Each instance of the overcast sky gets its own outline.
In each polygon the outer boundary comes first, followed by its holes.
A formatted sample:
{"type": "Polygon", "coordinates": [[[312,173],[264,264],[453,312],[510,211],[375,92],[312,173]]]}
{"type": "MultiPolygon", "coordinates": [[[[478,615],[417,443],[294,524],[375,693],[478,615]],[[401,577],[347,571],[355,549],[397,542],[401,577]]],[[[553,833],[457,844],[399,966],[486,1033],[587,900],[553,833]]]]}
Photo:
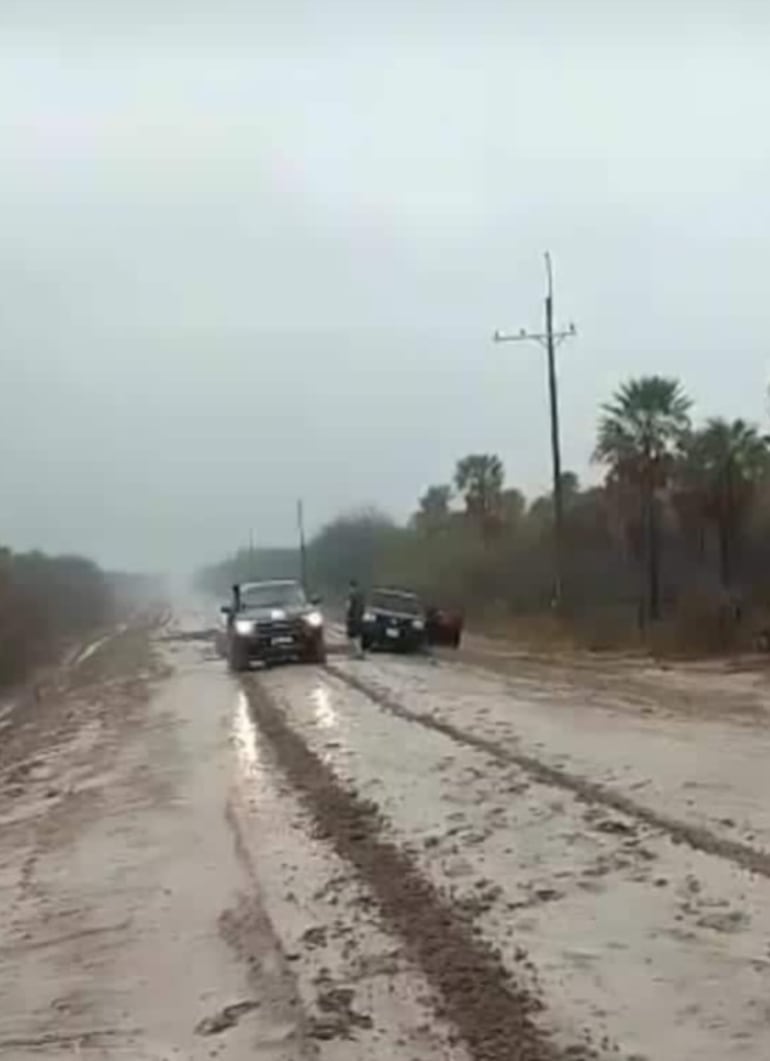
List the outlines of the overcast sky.
{"type": "Polygon", "coordinates": [[[303,495],[311,529],[343,508],[373,501],[402,518],[427,484],[448,479],[459,455],[494,450],[504,458],[510,481],[531,493],[548,487],[549,469],[545,365],[539,347],[491,344],[493,329],[541,324],[544,248],[551,248],[557,272],[557,315],[577,322],[579,337],[560,349],[564,464],[587,477],[598,405],[625,376],[652,371],[680,375],[702,414],[742,415],[769,424],[765,386],[770,372],[770,6],[763,0],[551,0],[355,3],[350,0],[0,0],[0,542],[85,553],[114,566],[165,568],[216,558],[254,535],[259,543],[292,540],[295,498],[303,495]]]}

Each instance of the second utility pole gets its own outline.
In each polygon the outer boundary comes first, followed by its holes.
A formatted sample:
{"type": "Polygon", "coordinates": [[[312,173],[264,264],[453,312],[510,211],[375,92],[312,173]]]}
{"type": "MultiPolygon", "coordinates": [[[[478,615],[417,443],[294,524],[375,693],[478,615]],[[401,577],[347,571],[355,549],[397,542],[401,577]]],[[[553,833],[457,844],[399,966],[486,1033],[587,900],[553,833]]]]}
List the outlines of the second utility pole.
{"type": "Polygon", "coordinates": [[[560,610],[563,599],[563,501],[558,397],[555,349],[564,339],[577,335],[573,323],[565,330],[554,333],[553,318],[553,274],[550,254],[546,251],[547,291],[545,302],[545,333],[528,333],[523,329],[517,334],[508,335],[497,331],[494,335],[494,342],[519,341],[536,341],[545,347],[547,353],[553,482],[554,530],[554,570],[553,607],[560,610]]]}
{"type": "Polygon", "coordinates": [[[303,589],[307,592],[307,557],[305,533],[304,518],[304,509],[303,502],[300,498],[297,502],[297,524],[299,543],[300,577],[303,589]]]}

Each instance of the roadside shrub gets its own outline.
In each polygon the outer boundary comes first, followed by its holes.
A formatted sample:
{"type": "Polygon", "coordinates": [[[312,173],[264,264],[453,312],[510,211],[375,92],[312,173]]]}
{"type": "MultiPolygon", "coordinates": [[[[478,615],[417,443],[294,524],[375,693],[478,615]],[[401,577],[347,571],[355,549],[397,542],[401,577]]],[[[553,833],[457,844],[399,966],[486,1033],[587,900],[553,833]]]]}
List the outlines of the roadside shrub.
{"type": "Polygon", "coordinates": [[[15,554],[10,549],[0,549],[0,687],[23,680],[34,668],[51,659],[63,642],[86,632],[104,622],[111,611],[112,596],[108,579],[95,564],[78,556],[51,557],[39,552],[15,554]]]}

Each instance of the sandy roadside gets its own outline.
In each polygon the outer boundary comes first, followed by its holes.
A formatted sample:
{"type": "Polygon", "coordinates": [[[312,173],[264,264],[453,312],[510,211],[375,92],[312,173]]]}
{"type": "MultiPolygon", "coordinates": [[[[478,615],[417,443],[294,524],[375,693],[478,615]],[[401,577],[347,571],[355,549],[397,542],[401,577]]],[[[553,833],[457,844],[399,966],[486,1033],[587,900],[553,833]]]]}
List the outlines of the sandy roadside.
{"type": "Polygon", "coordinates": [[[514,681],[545,687],[552,698],[562,692],[567,696],[579,690],[592,702],[631,714],[652,712],[673,717],[689,717],[700,721],[720,719],[737,723],[753,724],[770,721],[770,658],[765,654],[685,661],[657,660],[641,654],[564,651],[539,652],[518,647],[510,641],[469,634],[458,652],[441,652],[443,659],[497,674],[514,681]]]}
{"type": "Polygon", "coordinates": [[[306,1056],[292,980],[237,854],[224,814],[231,776],[225,717],[209,711],[195,679],[174,661],[166,645],[161,652],[149,628],[132,628],[93,646],[60,680],[36,713],[28,711],[3,746],[0,870],[0,1056],[19,1061],[42,1058],[189,1059],[262,1057],[291,1060],[306,1056]],[[238,924],[239,954],[230,946],[221,927],[228,917],[230,930],[238,924]]]}

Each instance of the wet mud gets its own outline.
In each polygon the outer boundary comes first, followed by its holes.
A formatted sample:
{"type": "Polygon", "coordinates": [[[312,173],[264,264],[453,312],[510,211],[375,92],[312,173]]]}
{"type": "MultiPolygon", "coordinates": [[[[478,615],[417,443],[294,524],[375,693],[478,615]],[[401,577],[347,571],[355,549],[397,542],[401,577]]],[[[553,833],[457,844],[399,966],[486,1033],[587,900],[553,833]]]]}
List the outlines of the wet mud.
{"type": "Polygon", "coordinates": [[[256,677],[246,677],[243,684],[253,720],[270,743],[275,759],[311,816],[317,838],[330,844],[339,856],[354,867],[377,900],[384,924],[401,938],[411,959],[420,967],[435,994],[434,1007],[437,1016],[449,1020],[473,1061],[578,1061],[597,1056],[591,1049],[580,1045],[559,1049],[537,1020],[543,1004],[536,990],[523,986],[505,966],[499,950],[481,938],[474,925],[473,912],[451,903],[421,874],[408,851],[385,839],[382,817],[377,805],[341,784],[334,772],[298,735],[256,677]]]}
{"type": "Polygon", "coordinates": [[[674,843],[686,844],[694,850],[725,859],[748,871],[770,879],[770,852],[716,834],[707,828],[685,822],[662,813],[606,786],[546,763],[530,755],[502,747],[495,741],[469,732],[433,715],[411,710],[384,690],[331,664],[326,668],[334,677],[367,697],[380,707],[396,716],[440,733],[459,743],[484,752],[499,762],[518,766],[538,781],[570,792],[589,804],[599,804],[632,817],[665,833],[674,843]]]}

